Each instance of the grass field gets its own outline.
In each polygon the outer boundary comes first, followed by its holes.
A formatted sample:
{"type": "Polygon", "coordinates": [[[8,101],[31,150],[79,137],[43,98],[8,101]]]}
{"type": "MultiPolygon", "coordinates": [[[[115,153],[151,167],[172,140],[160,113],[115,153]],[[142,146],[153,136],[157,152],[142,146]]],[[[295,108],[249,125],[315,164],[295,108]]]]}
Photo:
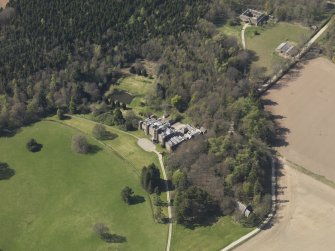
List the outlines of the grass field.
{"type": "Polygon", "coordinates": [[[232,36],[236,38],[239,43],[241,43],[241,34],[242,26],[240,25],[236,26],[232,26],[228,24],[221,24],[223,25],[218,25],[217,28],[220,33],[223,33],[229,36],[232,36]]]}
{"type": "Polygon", "coordinates": [[[282,22],[272,25],[268,25],[264,27],[251,27],[247,28],[246,33],[246,45],[248,49],[255,51],[259,59],[254,65],[267,68],[267,73],[270,74],[272,73],[274,67],[284,61],[284,59],[278,55],[275,51],[279,44],[285,41],[289,41],[293,42],[297,45],[301,45],[304,41],[304,40],[308,38],[311,33],[309,29],[304,27],[300,25],[282,22]],[[255,35],[256,29],[261,35],[255,35]]]}
{"type": "Polygon", "coordinates": [[[175,225],[174,230],[172,241],[172,251],[177,251],[181,250],[186,251],[214,251],[219,250],[253,230],[252,228],[242,228],[239,224],[235,223],[231,217],[222,217],[219,221],[211,226],[205,227],[199,227],[193,230],[184,227],[180,225],[175,225]]]}
{"type": "MultiPolygon", "coordinates": [[[[0,248],[7,251],[34,250],[140,250],[164,250],[167,236],[167,226],[154,223],[151,207],[146,193],[140,188],[139,179],[132,165],[107,147],[100,145],[98,141],[91,139],[91,143],[100,146],[101,150],[94,154],[82,155],[74,154],[70,148],[71,137],[80,132],[65,125],[48,121],[44,121],[22,129],[17,135],[11,138],[0,138],[0,161],[6,162],[17,172],[11,179],[0,181],[0,248]],[[105,223],[112,233],[118,234],[127,238],[127,242],[120,244],[108,244],[99,239],[91,228],[96,223],[105,223]],[[130,206],[121,201],[120,192],[125,185],[132,187],[137,195],[145,197],[146,202],[130,206]],[[41,152],[34,154],[26,151],[25,144],[29,138],[36,138],[39,143],[44,144],[41,152]]],[[[127,155],[136,166],[140,166],[144,163],[149,164],[154,157],[140,153],[143,157],[140,163],[135,162],[140,159],[134,156],[129,148],[134,144],[121,136],[115,140],[114,146],[127,155]]],[[[82,123],[82,128],[87,127],[82,123]]]]}
{"type": "MultiPolygon", "coordinates": [[[[149,94],[154,91],[154,79],[151,79],[147,77],[133,75],[121,79],[118,81],[118,85],[114,87],[113,85],[113,88],[126,91],[131,94],[134,98],[130,104],[129,106],[137,115],[141,112],[152,112],[152,110],[149,106],[145,105],[146,106],[141,106],[141,102],[145,103],[146,104],[147,99],[147,95],[151,95],[149,94]]],[[[155,110],[155,114],[159,115],[163,115],[156,111],[155,110]]]]}

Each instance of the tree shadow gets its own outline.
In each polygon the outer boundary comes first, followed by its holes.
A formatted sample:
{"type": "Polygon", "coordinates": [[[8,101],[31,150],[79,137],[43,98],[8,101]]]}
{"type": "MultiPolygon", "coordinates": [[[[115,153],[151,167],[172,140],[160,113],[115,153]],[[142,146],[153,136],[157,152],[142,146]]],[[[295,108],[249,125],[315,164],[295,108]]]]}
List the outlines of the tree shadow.
{"type": "Polygon", "coordinates": [[[130,205],[134,205],[138,204],[143,203],[145,202],[145,198],[143,196],[137,195],[133,195],[135,196],[132,196],[130,201],[130,205]]]}
{"type": "Polygon", "coordinates": [[[1,163],[0,161],[0,180],[8,180],[15,175],[15,170],[9,167],[7,163],[1,163]]]}
{"type": "Polygon", "coordinates": [[[34,153],[40,152],[42,150],[43,146],[42,144],[36,143],[32,149],[30,151],[34,153]]]}
{"type": "Polygon", "coordinates": [[[192,230],[193,230],[199,227],[208,227],[213,225],[214,224],[218,222],[218,217],[223,215],[217,214],[219,213],[215,213],[204,218],[199,221],[200,222],[185,224],[181,224],[186,228],[192,230]]]}
{"type": "Polygon", "coordinates": [[[261,99],[261,104],[264,106],[273,106],[278,105],[278,103],[274,101],[273,101],[270,99],[261,99]]]}
{"type": "Polygon", "coordinates": [[[0,131],[0,137],[6,137],[10,138],[15,136],[15,135],[21,131],[21,129],[15,129],[11,130],[7,129],[4,129],[0,131]]]}
{"type": "Polygon", "coordinates": [[[117,138],[118,136],[118,135],[111,132],[107,132],[106,135],[106,140],[113,140],[117,138]]]}
{"type": "Polygon", "coordinates": [[[96,145],[89,145],[89,149],[88,153],[91,154],[95,154],[103,150],[102,149],[102,148],[96,145]]]}
{"type": "Polygon", "coordinates": [[[100,236],[101,239],[108,243],[122,243],[127,242],[127,238],[123,236],[115,234],[113,234],[106,232],[107,233],[102,233],[100,236]]]}

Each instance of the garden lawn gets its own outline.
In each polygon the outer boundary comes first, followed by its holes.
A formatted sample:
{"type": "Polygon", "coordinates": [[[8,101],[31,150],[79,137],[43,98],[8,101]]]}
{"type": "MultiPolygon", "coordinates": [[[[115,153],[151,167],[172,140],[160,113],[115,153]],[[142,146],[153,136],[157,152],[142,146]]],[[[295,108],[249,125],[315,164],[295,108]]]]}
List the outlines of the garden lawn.
{"type": "MultiPolygon", "coordinates": [[[[136,137],[142,133],[138,131],[130,133],[125,132],[120,130],[115,127],[105,125],[106,129],[116,135],[118,136],[112,140],[106,140],[102,141],[105,145],[116,152],[120,157],[125,159],[139,172],[143,167],[148,165],[154,163],[159,167],[159,163],[156,154],[147,152],[140,148],[137,143],[138,139],[136,137]]],[[[63,120],[62,123],[75,128],[88,135],[92,137],[92,129],[97,123],[83,117],[73,116],[68,120],[63,120]]]]}
{"type": "MultiPolygon", "coordinates": [[[[133,166],[109,149],[90,138],[91,143],[102,148],[97,153],[85,155],[76,154],[71,151],[71,137],[80,132],[68,126],[49,121],[44,121],[22,129],[18,134],[10,138],[0,138],[0,161],[8,163],[16,172],[10,180],[0,180],[0,249],[8,251],[79,250],[165,250],[167,234],[167,226],[158,224],[154,222],[148,196],[140,187],[138,177],[133,166]],[[127,242],[119,244],[109,244],[104,242],[93,232],[92,228],[95,223],[105,223],[109,228],[111,233],[121,235],[127,238],[127,242]],[[126,185],[133,187],[135,194],[146,198],[144,203],[128,206],[121,200],[120,191],[126,185]],[[26,150],[25,145],[29,138],[34,138],[44,146],[39,153],[31,153],[26,150]]],[[[134,162],[136,166],[141,164],[134,162]]]]}
{"type": "Polygon", "coordinates": [[[220,250],[239,238],[252,231],[254,228],[243,228],[230,217],[226,216],[219,219],[219,221],[214,224],[210,226],[204,227],[198,227],[194,229],[189,229],[184,227],[180,225],[174,225],[174,230],[172,240],[172,251],[177,251],[181,250],[186,251],[213,251],[220,250]]]}
{"type": "Polygon", "coordinates": [[[254,65],[267,68],[267,73],[269,74],[273,73],[274,68],[282,62],[284,62],[284,58],[280,57],[275,51],[275,50],[282,42],[289,41],[294,43],[299,46],[303,44],[309,37],[312,33],[310,29],[297,24],[293,24],[284,22],[280,22],[276,24],[269,24],[264,27],[251,27],[247,28],[246,33],[246,45],[247,49],[255,51],[259,59],[254,65]],[[257,30],[261,35],[256,35],[253,33],[257,30]]]}
{"type": "Polygon", "coordinates": [[[126,91],[131,94],[134,98],[130,104],[127,106],[129,107],[137,114],[149,112],[153,112],[156,114],[161,115],[161,112],[155,111],[147,105],[143,106],[141,105],[142,101],[145,105],[146,103],[147,95],[149,95],[153,92],[154,88],[154,79],[151,79],[147,77],[140,76],[134,75],[133,75],[123,78],[118,81],[118,85],[111,87],[117,89],[126,91]]]}

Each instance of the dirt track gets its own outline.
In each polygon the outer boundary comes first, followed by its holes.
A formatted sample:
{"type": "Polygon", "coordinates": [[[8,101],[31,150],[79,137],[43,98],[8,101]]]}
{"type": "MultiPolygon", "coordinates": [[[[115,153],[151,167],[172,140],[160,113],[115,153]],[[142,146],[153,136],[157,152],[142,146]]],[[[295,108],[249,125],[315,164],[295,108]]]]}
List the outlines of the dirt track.
{"type": "MultiPolygon", "coordinates": [[[[264,97],[264,101],[267,105],[267,109],[273,113],[282,127],[286,137],[277,149],[284,157],[314,172],[325,176],[335,182],[335,152],[333,147],[335,138],[335,65],[323,58],[319,58],[301,64],[287,75],[264,97]]],[[[312,178],[288,166],[284,166],[280,171],[278,179],[278,209],[272,224],[258,235],[236,249],[240,251],[249,250],[284,251],[303,250],[334,250],[335,240],[333,233],[335,233],[335,190],[312,178]]]]}
{"type": "Polygon", "coordinates": [[[334,250],[335,244],[335,239],[333,235],[335,231],[335,190],[315,180],[310,177],[295,170],[285,165],[281,170],[278,189],[278,210],[273,222],[267,229],[236,249],[239,251],[248,251],[252,250],[265,251],[292,251],[299,250],[310,251],[321,250],[325,251],[330,250],[334,250]]]}
{"type": "Polygon", "coordinates": [[[266,107],[278,118],[276,122],[280,123],[286,133],[286,143],[277,149],[285,158],[314,172],[335,181],[335,152],[334,147],[335,131],[335,65],[322,57],[308,62],[299,69],[295,69],[276,85],[264,98],[268,100],[269,105],[266,107]]]}

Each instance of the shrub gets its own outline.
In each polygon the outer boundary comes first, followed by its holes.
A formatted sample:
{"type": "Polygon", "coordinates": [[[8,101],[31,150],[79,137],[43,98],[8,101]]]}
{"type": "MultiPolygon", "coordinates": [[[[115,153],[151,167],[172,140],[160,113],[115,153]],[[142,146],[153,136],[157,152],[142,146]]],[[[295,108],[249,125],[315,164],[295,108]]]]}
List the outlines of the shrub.
{"type": "Polygon", "coordinates": [[[152,194],[155,190],[157,195],[157,191],[160,191],[160,183],[161,185],[160,173],[159,169],[154,165],[156,164],[152,164],[147,167],[145,167],[142,169],[141,176],[141,184],[144,189],[151,194],[151,192],[152,194]]]}
{"type": "Polygon", "coordinates": [[[77,135],[72,137],[72,150],[77,153],[83,154],[87,154],[89,151],[90,146],[89,145],[87,140],[85,136],[81,135],[77,135]]]}
{"type": "Polygon", "coordinates": [[[41,150],[42,146],[41,144],[37,143],[38,142],[34,139],[30,139],[27,143],[26,146],[27,150],[31,152],[37,152],[41,150]]]}
{"type": "Polygon", "coordinates": [[[124,202],[125,202],[129,205],[130,205],[132,201],[132,197],[134,193],[132,189],[130,187],[126,186],[123,190],[122,188],[121,195],[121,196],[124,202]]]}
{"type": "Polygon", "coordinates": [[[9,167],[10,166],[6,163],[0,162],[0,180],[6,180],[12,177],[15,173],[15,171],[9,167]]]}
{"type": "Polygon", "coordinates": [[[98,223],[93,226],[93,228],[94,232],[103,240],[108,243],[122,243],[127,241],[126,237],[119,235],[115,234],[111,234],[108,227],[104,224],[102,223],[98,223]]]}

